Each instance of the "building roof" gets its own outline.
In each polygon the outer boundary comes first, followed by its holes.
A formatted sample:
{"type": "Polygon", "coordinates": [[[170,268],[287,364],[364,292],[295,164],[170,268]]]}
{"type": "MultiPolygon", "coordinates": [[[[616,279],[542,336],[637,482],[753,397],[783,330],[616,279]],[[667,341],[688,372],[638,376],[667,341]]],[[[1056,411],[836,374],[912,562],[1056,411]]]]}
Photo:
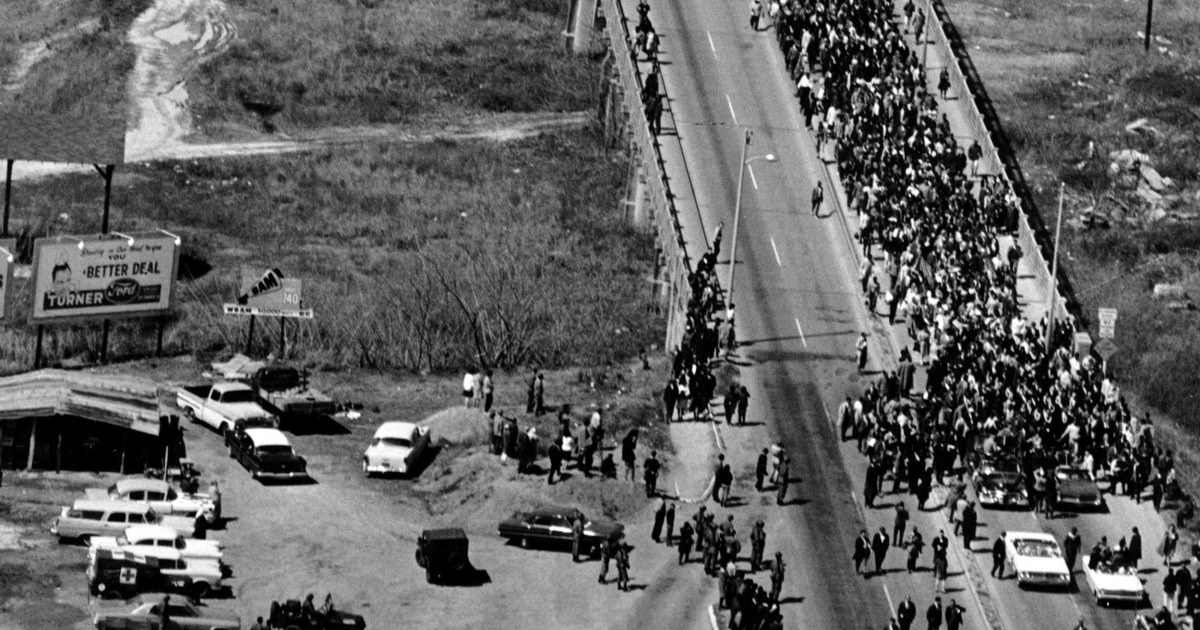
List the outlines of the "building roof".
{"type": "Polygon", "coordinates": [[[159,434],[160,416],[164,415],[158,385],[148,380],[130,376],[101,375],[87,372],[44,369],[31,372],[0,378],[0,421],[36,417],[73,416],[126,428],[154,436],[159,434]]]}

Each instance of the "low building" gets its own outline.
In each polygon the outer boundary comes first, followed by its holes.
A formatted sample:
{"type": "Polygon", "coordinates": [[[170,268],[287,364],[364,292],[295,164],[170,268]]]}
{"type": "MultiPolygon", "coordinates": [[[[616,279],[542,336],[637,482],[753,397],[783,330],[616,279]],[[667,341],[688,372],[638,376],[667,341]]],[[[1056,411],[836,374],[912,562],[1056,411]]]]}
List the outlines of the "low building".
{"type": "Polygon", "coordinates": [[[100,375],[84,372],[44,369],[0,379],[0,468],[31,470],[78,470],[139,472],[148,467],[161,467],[165,456],[176,462],[182,453],[169,453],[168,445],[177,451],[182,450],[182,441],[178,439],[177,420],[167,421],[170,407],[162,402],[158,385],[148,380],[125,376],[100,375]]]}

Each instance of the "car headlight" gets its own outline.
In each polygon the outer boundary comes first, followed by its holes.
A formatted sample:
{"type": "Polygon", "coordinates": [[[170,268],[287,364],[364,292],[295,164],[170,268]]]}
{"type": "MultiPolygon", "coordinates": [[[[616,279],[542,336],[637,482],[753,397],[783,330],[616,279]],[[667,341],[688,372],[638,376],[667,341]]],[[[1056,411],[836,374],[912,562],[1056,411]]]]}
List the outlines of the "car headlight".
{"type": "Polygon", "coordinates": [[[1019,580],[1027,580],[1030,578],[1030,574],[1028,572],[1018,571],[1017,575],[1019,580]]]}

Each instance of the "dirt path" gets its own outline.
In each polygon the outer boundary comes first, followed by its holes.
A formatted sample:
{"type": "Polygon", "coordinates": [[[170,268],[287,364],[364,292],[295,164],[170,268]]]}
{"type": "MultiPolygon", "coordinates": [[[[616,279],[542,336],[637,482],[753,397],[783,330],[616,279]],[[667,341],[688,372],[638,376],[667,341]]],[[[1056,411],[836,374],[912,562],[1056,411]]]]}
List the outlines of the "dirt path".
{"type": "Polygon", "coordinates": [[[157,0],[154,5],[134,21],[128,34],[129,40],[137,49],[136,61],[129,83],[130,100],[138,121],[126,133],[126,161],[145,161],[169,155],[191,131],[191,117],[187,103],[186,79],[189,73],[204,60],[225,50],[236,35],[236,28],[228,16],[225,4],[220,0],[157,0]]]}

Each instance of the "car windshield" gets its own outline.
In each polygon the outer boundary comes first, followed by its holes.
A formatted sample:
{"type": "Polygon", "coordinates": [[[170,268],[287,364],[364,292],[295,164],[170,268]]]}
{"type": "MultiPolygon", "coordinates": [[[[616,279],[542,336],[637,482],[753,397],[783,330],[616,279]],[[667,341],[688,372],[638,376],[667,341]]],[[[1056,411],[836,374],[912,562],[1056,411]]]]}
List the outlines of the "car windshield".
{"type": "Polygon", "coordinates": [[[398,447],[407,448],[411,447],[412,445],[411,441],[405,438],[395,437],[381,437],[374,440],[372,446],[398,447]]]}
{"type": "Polygon", "coordinates": [[[259,453],[265,455],[292,455],[293,453],[292,448],[287,445],[268,445],[257,448],[259,453]]]}
{"type": "Polygon", "coordinates": [[[255,402],[253,391],[239,390],[226,392],[220,400],[224,403],[250,403],[255,402]]]}
{"type": "Polygon", "coordinates": [[[1058,469],[1058,475],[1060,479],[1083,480],[1088,480],[1090,475],[1083,469],[1072,468],[1058,469]]]}
{"type": "Polygon", "coordinates": [[[114,497],[119,495],[117,485],[113,484],[108,487],[107,491],[109,495],[114,497]]]}
{"type": "Polygon", "coordinates": [[[1018,540],[1015,544],[1016,551],[1019,555],[1027,557],[1054,558],[1061,557],[1061,553],[1056,544],[1048,541],[1028,540],[1018,540]]]}

